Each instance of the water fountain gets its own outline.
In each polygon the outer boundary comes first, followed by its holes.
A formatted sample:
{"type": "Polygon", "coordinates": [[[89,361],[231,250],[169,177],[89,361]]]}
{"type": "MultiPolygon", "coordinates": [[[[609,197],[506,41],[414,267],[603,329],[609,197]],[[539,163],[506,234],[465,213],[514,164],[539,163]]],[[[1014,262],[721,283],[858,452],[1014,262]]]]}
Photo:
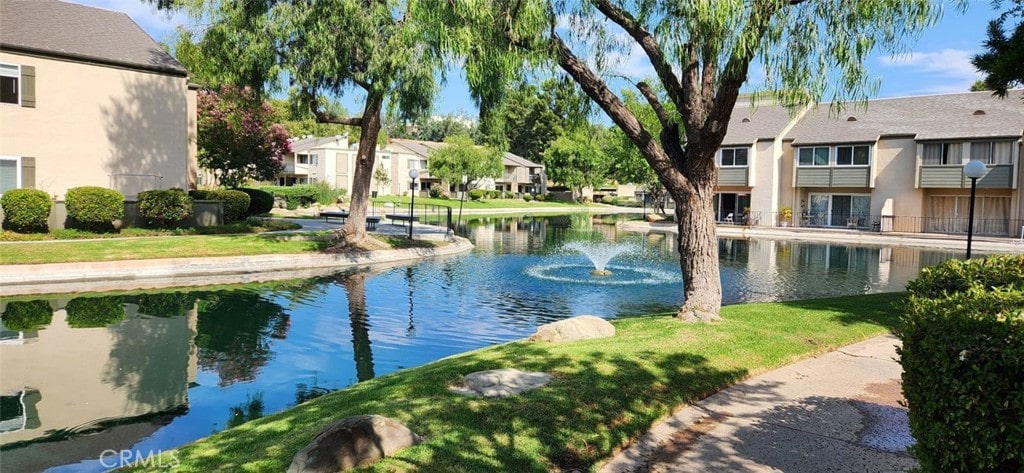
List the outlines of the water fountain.
{"type": "Polygon", "coordinates": [[[613,273],[607,269],[609,261],[621,254],[637,252],[641,249],[635,244],[629,243],[593,242],[586,241],[578,241],[565,244],[564,249],[573,250],[583,254],[590,260],[594,267],[590,274],[594,276],[609,276],[613,273]]]}

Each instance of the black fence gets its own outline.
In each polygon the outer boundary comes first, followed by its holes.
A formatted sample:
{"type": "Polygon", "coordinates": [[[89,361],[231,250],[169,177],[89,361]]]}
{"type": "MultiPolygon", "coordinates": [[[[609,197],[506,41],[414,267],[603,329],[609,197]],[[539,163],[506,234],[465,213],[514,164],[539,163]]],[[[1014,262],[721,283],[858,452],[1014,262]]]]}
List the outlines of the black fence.
{"type": "MultiPolygon", "coordinates": [[[[968,217],[921,217],[903,216],[810,214],[796,215],[783,215],[778,212],[749,212],[744,214],[729,214],[718,218],[719,225],[733,225],[753,227],[793,227],[839,229],[881,232],[960,234],[966,235],[968,226],[968,217]]],[[[974,218],[973,235],[1024,238],[1024,219],[1010,219],[974,218]]]]}
{"type": "Polygon", "coordinates": [[[417,216],[419,222],[440,226],[444,226],[448,231],[454,231],[453,211],[452,207],[432,204],[416,204],[414,209],[410,210],[410,204],[401,202],[371,202],[368,211],[368,215],[373,216],[377,216],[383,218],[388,215],[417,216]]]}

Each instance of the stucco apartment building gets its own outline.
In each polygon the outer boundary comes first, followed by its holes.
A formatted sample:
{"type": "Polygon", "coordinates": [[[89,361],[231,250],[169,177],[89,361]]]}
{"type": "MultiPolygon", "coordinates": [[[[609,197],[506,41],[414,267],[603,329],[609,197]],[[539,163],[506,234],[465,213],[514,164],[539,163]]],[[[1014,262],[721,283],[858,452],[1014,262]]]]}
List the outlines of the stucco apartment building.
{"type": "Polygon", "coordinates": [[[985,162],[988,171],[977,183],[975,233],[1008,236],[1018,235],[1024,222],[1024,196],[1019,189],[1024,175],[1020,164],[1024,134],[1024,105],[1017,90],[1004,100],[986,92],[979,92],[870,100],[866,106],[851,105],[838,113],[827,104],[793,112],[776,105],[738,106],[717,157],[719,168],[716,215],[719,222],[768,226],[785,225],[905,232],[966,233],[971,182],[962,175],[963,165],[974,158],[985,162]],[[778,215],[783,206],[792,209],[793,217],[786,221],[778,215]]]}
{"type": "Polygon", "coordinates": [[[131,198],[144,189],[187,188],[196,182],[196,93],[188,86],[187,71],[124,13],[51,0],[0,0],[0,193],[12,188],[39,188],[61,200],[68,188],[90,185],[112,188],[131,198]]]}

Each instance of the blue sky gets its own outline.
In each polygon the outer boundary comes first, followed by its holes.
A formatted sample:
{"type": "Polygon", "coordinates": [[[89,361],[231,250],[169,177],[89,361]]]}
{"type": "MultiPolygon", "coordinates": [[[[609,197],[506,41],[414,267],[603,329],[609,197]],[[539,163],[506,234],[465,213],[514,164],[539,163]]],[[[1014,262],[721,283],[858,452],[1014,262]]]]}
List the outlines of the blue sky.
{"type": "MultiPolygon", "coordinates": [[[[878,97],[895,97],[946,93],[967,91],[971,84],[982,77],[970,63],[970,57],[980,52],[988,21],[997,15],[989,0],[974,0],[969,3],[968,11],[961,14],[948,7],[940,23],[926,32],[913,46],[911,54],[894,58],[875,53],[868,61],[869,70],[882,80],[878,97]]],[[[185,16],[157,12],[154,7],[139,0],[72,0],[74,2],[126,13],[156,40],[168,40],[173,34],[176,25],[189,22],[185,16]]],[[[442,114],[453,113],[470,116],[476,116],[476,108],[471,101],[463,78],[457,72],[450,75],[448,82],[435,103],[435,113],[442,114]]],[[[630,53],[622,55],[619,70],[627,75],[643,76],[650,68],[637,48],[630,53]]],[[[359,95],[343,96],[343,102],[350,111],[358,110],[359,95]]]]}

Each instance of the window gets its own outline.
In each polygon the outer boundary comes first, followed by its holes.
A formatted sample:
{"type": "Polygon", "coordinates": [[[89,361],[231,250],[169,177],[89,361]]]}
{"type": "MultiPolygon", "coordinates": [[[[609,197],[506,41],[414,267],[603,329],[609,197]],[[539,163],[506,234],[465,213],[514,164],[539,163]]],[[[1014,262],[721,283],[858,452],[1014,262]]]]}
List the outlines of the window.
{"type": "Polygon", "coordinates": [[[5,64],[0,64],[0,103],[5,103],[9,104],[20,105],[21,87],[21,69],[19,65],[5,64]]]}
{"type": "Polygon", "coordinates": [[[1013,141],[982,141],[980,142],[971,142],[970,147],[970,156],[972,160],[979,160],[987,164],[1011,164],[1012,149],[1013,141]]]}
{"type": "Polygon", "coordinates": [[[829,147],[804,147],[799,149],[798,154],[798,165],[803,166],[829,166],[829,147]]]}
{"type": "Polygon", "coordinates": [[[865,145],[858,145],[856,146],[838,146],[836,149],[836,166],[867,166],[869,163],[869,146],[865,145]]]}
{"type": "Polygon", "coordinates": [[[16,157],[6,157],[0,157],[0,195],[10,190],[21,187],[21,182],[20,159],[16,157]]]}
{"type": "Polygon", "coordinates": [[[316,164],[317,160],[316,159],[317,154],[298,154],[296,158],[297,160],[297,164],[316,164]]]}
{"type": "Polygon", "coordinates": [[[961,155],[962,151],[962,143],[924,143],[922,153],[922,164],[927,165],[961,165],[962,161],[961,155]]]}
{"type": "Polygon", "coordinates": [[[418,169],[416,170],[425,169],[420,167],[420,161],[417,159],[410,159],[408,162],[408,167],[410,170],[413,169],[418,169]]]}
{"type": "Polygon", "coordinates": [[[748,148],[725,148],[721,150],[720,157],[720,166],[725,167],[744,167],[748,165],[748,148]]]}

